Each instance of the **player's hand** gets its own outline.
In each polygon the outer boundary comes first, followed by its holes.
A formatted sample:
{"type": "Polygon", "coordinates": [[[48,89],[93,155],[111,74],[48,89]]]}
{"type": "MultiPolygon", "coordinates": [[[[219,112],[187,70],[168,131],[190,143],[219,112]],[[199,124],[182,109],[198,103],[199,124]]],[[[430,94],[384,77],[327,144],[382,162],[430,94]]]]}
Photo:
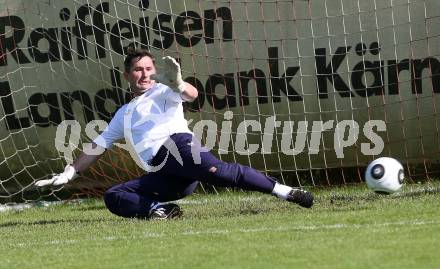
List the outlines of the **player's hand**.
{"type": "Polygon", "coordinates": [[[45,180],[40,180],[35,183],[35,186],[40,187],[48,186],[51,185],[56,186],[68,183],[70,181],[76,178],[78,175],[74,167],[68,164],[65,168],[64,172],[61,173],[56,175],[49,179],[45,180]]]}
{"type": "Polygon", "coordinates": [[[150,76],[150,79],[157,81],[168,86],[175,91],[179,93],[183,92],[185,88],[185,83],[182,78],[181,72],[181,68],[178,62],[174,58],[167,56],[162,58],[164,64],[163,73],[154,74],[150,76]]]}

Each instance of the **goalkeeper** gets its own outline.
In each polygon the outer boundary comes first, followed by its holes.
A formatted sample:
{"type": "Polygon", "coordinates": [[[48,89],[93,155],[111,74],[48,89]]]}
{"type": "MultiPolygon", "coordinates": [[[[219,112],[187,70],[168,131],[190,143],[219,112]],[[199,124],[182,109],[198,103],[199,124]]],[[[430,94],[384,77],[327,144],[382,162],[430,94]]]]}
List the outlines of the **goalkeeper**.
{"type": "MultiPolygon", "coordinates": [[[[116,140],[124,138],[137,151],[136,162],[141,162],[148,173],[127,182],[112,187],[104,193],[105,204],[111,212],[119,216],[132,218],[161,219],[175,218],[182,214],[179,205],[169,202],[180,199],[192,193],[199,182],[207,183],[216,186],[233,187],[275,195],[280,198],[307,208],[313,206],[313,197],[311,193],[284,185],[249,167],[234,163],[227,163],[220,160],[200,145],[188,128],[183,112],[183,102],[196,100],[198,94],[197,89],[190,84],[183,81],[179,64],[170,56],[163,58],[165,67],[163,73],[156,73],[155,59],[148,51],[140,49],[129,49],[124,65],[124,77],[129,84],[133,98],[129,103],[124,105],[117,111],[107,127],[92,143],[92,149],[109,149],[116,140]]],[[[77,177],[80,172],[85,170],[99,158],[101,154],[89,154],[82,152],[78,158],[61,173],[50,179],[38,181],[34,184],[39,187],[65,184],[77,177]]]]}

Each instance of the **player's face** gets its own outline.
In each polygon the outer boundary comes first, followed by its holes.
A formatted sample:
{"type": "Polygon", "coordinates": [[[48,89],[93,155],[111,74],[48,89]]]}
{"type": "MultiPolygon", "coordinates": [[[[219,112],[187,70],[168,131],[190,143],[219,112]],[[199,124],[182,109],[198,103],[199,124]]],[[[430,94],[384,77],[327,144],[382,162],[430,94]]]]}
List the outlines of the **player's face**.
{"type": "Polygon", "coordinates": [[[128,82],[134,95],[138,96],[142,94],[148,90],[154,85],[155,81],[150,79],[150,75],[151,75],[156,73],[156,69],[153,62],[151,58],[147,56],[140,58],[136,58],[132,60],[132,64],[131,68],[129,72],[124,73],[124,77],[128,82]]]}

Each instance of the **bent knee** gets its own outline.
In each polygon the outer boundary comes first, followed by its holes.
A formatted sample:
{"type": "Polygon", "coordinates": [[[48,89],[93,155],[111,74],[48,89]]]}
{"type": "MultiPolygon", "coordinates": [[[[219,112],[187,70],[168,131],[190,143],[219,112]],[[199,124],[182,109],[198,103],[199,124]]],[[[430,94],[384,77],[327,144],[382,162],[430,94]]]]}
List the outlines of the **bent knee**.
{"type": "Polygon", "coordinates": [[[113,213],[119,215],[118,212],[118,204],[119,196],[117,192],[112,191],[112,189],[108,190],[104,193],[104,202],[107,208],[113,213]]]}

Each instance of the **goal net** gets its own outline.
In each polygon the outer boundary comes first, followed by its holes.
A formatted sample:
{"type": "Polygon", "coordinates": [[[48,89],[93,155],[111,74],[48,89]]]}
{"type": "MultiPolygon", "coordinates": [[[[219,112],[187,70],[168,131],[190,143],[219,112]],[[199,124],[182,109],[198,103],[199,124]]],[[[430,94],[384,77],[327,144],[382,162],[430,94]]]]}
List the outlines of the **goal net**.
{"type": "Polygon", "coordinates": [[[335,0],[270,0],[258,1],[186,0],[182,1],[134,0],[41,0],[35,1],[1,0],[0,35],[0,201],[32,201],[44,198],[62,199],[73,192],[77,195],[98,195],[109,186],[144,173],[125,149],[124,141],[111,149],[74,184],[49,190],[37,190],[32,183],[61,171],[105,125],[120,106],[129,101],[128,85],[123,79],[123,60],[129,46],[146,48],[156,56],[159,70],[162,56],[171,55],[180,61],[184,79],[198,88],[199,96],[195,102],[186,104],[186,116],[195,134],[223,160],[249,165],[292,185],[318,186],[362,182],[363,168],[377,156],[392,156],[403,162],[410,178],[429,178],[438,172],[439,148],[439,134],[437,108],[440,90],[440,2],[433,0],[335,0]]]}

